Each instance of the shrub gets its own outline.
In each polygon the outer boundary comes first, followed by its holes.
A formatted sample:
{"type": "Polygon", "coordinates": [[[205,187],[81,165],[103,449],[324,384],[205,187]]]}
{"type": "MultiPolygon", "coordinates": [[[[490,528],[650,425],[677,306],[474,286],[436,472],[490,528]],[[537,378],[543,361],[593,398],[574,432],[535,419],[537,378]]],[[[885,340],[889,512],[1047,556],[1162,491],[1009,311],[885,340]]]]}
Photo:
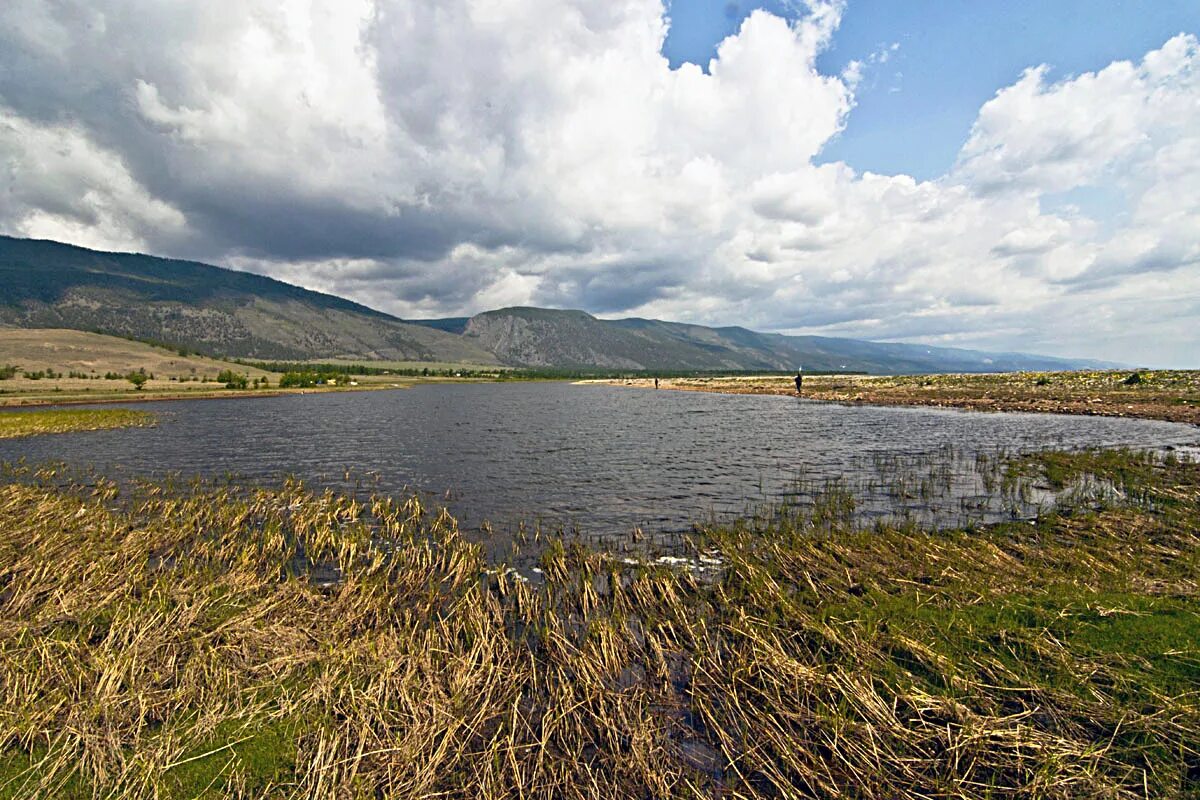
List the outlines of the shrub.
{"type": "Polygon", "coordinates": [[[243,390],[248,388],[249,382],[248,377],[244,374],[232,372],[234,371],[227,369],[220,372],[217,377],[217,381],[224,384],[227,389],[243,390]]]}
{"type": "Polygon", "coordinates": [[[279,382],[279,388],[302,388],[315,386],[320,377],[317,374],[308,372],[287,372],[280,377],[279,382]]]}

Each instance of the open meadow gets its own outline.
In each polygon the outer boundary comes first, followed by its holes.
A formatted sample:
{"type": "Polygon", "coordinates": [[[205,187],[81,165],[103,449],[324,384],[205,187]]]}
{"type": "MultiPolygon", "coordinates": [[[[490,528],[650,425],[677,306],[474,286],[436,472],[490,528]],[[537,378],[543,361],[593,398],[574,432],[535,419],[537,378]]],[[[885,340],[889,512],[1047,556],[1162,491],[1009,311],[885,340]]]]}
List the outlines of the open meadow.
{"type": "MultiPolygon", "coordinates": [[[[216,359],[163,346],[98,334],[70,330],[0,328],[0,406],[34,406],[58,404],[265,396],[282,392],[336,391],[402,388],[416,383],[449,379],[441,375],[425,376],[382,374],[392,370],[428,370],[441,373],[484,368],[458,364],[422,364],[418,362],[370,362],[367,375],[348,374],[363,363],[337,360],[320,365],[347,369],[308,375],[295,386],[280,385],[284,372],[274,364],[257,365],[216,359]],[[325,383],[336,378],[334,386],[325,383]],[[236,385],[228,386],[232,377],[236,385]]],[[[309,369],[301,363],[296,369],[309,369]]]]}
{"type": "Polygon", "coordinates": [[[270,374],[262,370],[142,342],[73,330],[0,328],[0,385],[0,405],[41,405],[50,403],[120,401],[178,395],[197,396],[224,388],[217,380],[223,371],[243,374],[251,382],[270,378],[270,374]],[[140,387],[129,379],[130,374],[142,375],[140,387]]]}

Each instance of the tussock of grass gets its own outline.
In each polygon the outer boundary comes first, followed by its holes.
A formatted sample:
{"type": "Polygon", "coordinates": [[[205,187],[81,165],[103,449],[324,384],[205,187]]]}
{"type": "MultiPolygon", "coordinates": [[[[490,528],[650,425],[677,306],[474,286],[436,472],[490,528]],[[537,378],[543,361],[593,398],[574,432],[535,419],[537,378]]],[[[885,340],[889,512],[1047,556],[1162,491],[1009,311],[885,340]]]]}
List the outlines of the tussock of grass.
{"type": "Polygon", "coordinates": [[[862,534],[831,520],[788,514],[705,532],[696,543],[725,564],[719,579],[701,582],[686,570],[627,567],[603,555],[555,543],[542,557],[544,585],[490,567],[446,515],[429,516],[416,500],[362,502],[290,483],[270,491],[62,486],[54,473],[15,476],[0,492],[0,796],[17,797],[1137,797],[1195,797],[1200,776],[1200,533],[1200,468],[1125,455],[1054,456],[1058,470],[1094,473],[1129,489],[1151,483],[1131,504],[971,533],[884,529],[862,534]]]}
{"type": "Polygon", "coordinates": [[[11,438],[42,434],[97,430],[151,425],[154,421],[153,414],[123,409],[96,409],[74,410],[55,410],[11,412],[0,412],[0,438],[11,438]]]}

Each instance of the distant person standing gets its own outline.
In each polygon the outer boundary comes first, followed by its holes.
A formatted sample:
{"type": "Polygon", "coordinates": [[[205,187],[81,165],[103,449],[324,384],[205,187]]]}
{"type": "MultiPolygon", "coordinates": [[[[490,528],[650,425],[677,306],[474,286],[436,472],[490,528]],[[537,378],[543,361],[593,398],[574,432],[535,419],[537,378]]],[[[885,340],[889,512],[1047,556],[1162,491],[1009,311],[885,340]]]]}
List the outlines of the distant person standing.
{"type": "Polygon", "coordinates": [[[654,387],[656,390],[659,389],[659,378],[655,376],[654,381],[654,387]]]}
{"type": "Polygon", "coordinates": [[[794,380],[797,395],[801,395],[803,382],[802,368],[798,369],[798,370],[794,380]]]}

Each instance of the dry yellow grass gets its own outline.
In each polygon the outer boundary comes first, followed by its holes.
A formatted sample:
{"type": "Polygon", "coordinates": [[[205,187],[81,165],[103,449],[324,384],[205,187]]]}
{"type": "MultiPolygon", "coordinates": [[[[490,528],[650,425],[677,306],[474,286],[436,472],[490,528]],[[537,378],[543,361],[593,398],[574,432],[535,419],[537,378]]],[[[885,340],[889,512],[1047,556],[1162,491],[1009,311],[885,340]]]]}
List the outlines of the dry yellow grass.
{"type": "Polygon", "coordinates": [[[228,369],[247,375],[251,379],[270,376],[264,371],[199,356],[182,356],[171,350],[109,336],[70,330],[0,328],[0,367],[13,366],[18,368],[16,375],[0,382],[0,405],[35,405],[76,401],[94,402],[211,393],[221,385],[213,383],[219,373],[228,369]],[[139,369],[154,377],[138,392],[125,378],[105,379],[106,374],[125,375],[139,369]],[[25,373],[34,374],[53,372],[56,377],[26,378],[25,373]]]}
{"type": "MultiPolygon", "coordinates": [[[[213,379],[221,370],[230,369],[248,375],[251,379],[271,374],[260,370],[201,356],[181,356],[172,350],[110,336],[64,329],[24,329],[0,328],[0,365],[15,365],[30,373],[50,368],[57,373],[79,372],[102,375],[112,372],[124,374],[141,368],[161,379],[208,376],[213,379]]],[[[66,388],[89,382],[52,381],[66,388]]]]}
{"type": "MultiPolygon", "coordinates": [[[[887,376],[806,375],[803,396],[809,399],[857,404],[952,407],[981,411],[1017,411],[1146,418],[1200,424],[1200,371],[1188,370],[1045,372],[887,376]]],[[[659,381],[662,389],[739,394],[795,395],[794,379],[784,376],[674,377],[659,381]]],[[[633,378],[602,382],[645,388],[654,386],[652,378],[633,378]]]]}
{"type": "Polygon", "coordinates": [[[153,424],[155,418],[150,414],[123,409],[67,410],[0,412],[0,438],[13,438],[53,433],[61,433],[131,427],[140,427],[153,424]]]}
{"type": "Polygon", "coordinates": [[[597,798],[630,797],[1081,798],[1194,797],[1200,775],[1200,626],[1198,613],[1200,469],[1138,457],[1083,454],[1056,461],[1055,475],[1086,468],[1120,481],[1137,505],[975,533],[883,529],[863,534],[790,513],[709,532],[696,541],[724,567],[713,583],[675,569],[625,566],[602,554],[552,543],[542,558],[543,586],[488,564],[446,515],[426,513],[417,500],[357,499],[288,484],[275,490],[124,488],[100,480],[65,489],[55,471],[17,472],[0,489],[0,798],[597,798]]]}
{"type": "MultiPolygon", "coordinates": [[[[259,397],[277,393],[280,374],[248,366],[194,355],[184,357],[171,350],[109,336],[69,330],[0,328],[0,369],[12,365],[20,368],[14,377],[0,381],[0,406],[16,406],[223,397],[259,397]],[[229,392],[215,379],[224,369],[245,375],[250,380],[263,379],[269,382],[269,390],[229,392]],[[125,378],[104,379],[110,373],[125,375],[137,369],[153,376],[139,391],[125,378]],[[57,377],[30,379],[23,374],[43,372],[51,370],[57,377]],[[71,373],[86,373],[90,378],[71,377],[71,373]]],[[[357,386],[321,387],[285,391],[291,393],[402,388],[425,382],[435,382],[456,379],[383,375],[355,376],[357,386]]]]}

